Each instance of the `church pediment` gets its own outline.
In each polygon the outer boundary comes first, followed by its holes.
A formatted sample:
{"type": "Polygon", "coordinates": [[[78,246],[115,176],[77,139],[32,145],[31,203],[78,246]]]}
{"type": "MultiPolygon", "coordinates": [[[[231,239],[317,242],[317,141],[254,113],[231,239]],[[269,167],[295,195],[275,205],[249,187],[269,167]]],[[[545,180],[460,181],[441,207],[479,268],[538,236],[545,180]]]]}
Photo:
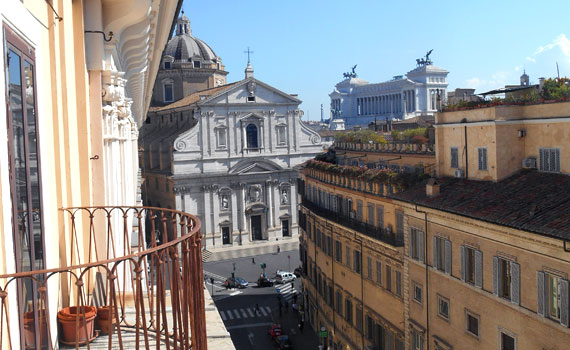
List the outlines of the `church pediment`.
{"type": "Polygon", "coordinates": [[[300,104],[301,102],[297,97],[281,91],[271,86],[253,78],[248,78],[231,87],[209,97],[199,103],[202,105],[209,105],[224,104],[228,103],[233,104],[270,103],[281,104],[300,104]]]}
{"type": "Polygon", "coordinates": [[[240,162],[230,169],[229,174],[238,174],[259,173],[275,171],[282,170],[278,165],[270,161],[261,159],[253,160],[248,159],[240,162]]]}

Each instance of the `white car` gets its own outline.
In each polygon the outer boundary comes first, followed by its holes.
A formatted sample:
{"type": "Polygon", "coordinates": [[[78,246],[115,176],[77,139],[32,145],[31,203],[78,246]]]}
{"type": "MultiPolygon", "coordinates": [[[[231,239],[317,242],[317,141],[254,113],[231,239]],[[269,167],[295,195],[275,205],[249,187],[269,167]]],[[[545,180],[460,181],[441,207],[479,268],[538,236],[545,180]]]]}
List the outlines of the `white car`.
{"type": "Polygon", "coordinates": [[[277,272],[275,280],[276,280],[276,283],[282,283],[280,284],[291,282],[295,280],[297,278],[296,277],[293,273],[289,272],[281,271],[279,272],[277,272]]]}

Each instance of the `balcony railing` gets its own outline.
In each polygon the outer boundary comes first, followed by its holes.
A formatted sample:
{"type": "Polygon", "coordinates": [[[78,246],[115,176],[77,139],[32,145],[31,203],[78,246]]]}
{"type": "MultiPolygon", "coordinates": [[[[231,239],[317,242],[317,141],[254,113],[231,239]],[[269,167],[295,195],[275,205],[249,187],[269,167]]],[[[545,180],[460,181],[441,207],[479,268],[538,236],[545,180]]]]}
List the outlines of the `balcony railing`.
{"type": "Polygon", "coordinates": [[[92,349],[207,349],[206,334],[200,222],[196,217],[179,211],[149,207],[77,207],[61,209],[59,237],[48,237],[59,242],[59,267],[33,271],[0,275],[0,342],[2,349],[57,349],[57,343],[92,349]],[[63,313],[69,306],[79,312],[67,317],[71,322],[71,328],[66,328],[63,313]],[[111,315],[103,319],[105,309],[111,315]]]}
{"type": "Polygon", "coordinates": [[[391,245],[397,247],[403,246],[404,244],[403,237],[397,237],[396,233],[392,232],[392,230],[386,229],[372,225],[350,217],[341,212],[337,212],[321,207],[305,198],[303,196],[301,205],[303,206],[315,214],[326,219],[337,223],[341,225],[354,230],[364,235],[391,245]]]}
{"type": "Polygon", "coordinates": [[[435,154],[435,144],[427,144],[398,141],[392,141],[385,143],[369,143],[347,142],[335,142],[335,147],[337,150],[362,151],[384,153],[420,154],[433,155],[435,154]]]}

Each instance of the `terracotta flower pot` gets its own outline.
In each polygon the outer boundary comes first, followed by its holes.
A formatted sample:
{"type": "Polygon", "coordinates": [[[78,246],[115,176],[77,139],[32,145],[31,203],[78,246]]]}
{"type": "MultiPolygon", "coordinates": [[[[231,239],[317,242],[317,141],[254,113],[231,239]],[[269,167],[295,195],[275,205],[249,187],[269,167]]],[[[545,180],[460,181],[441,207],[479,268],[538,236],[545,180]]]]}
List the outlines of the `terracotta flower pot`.
{"type": "Polygon", "coordinates": [[[97,309],[97,325],[100,330],[102,334],[106,334],[113,333],[114,327],[116,323],[114,307],[113,309],[109,306],[103,306],[98,308],[97,309]]]}
{"type": "Polygon", "coordinates": [[[58,312],[57,318],[59,323],[61,326],[61,342],[68,344],[85,344],[94,338],[94,326],[97,309],[92,306],[85,306],[81,307],[71,307],[65,308],[58,312]]]}
{"type": "Polygon", "coordinates": [[[34,312],[28,312],[24,313],[24,326],[25,348],[28,349],[39,349],[47,347],[48,334],[47,329],[47,322],[45,312],[45,310],[42,310],[37,313],[38,317],[39,328],[40,345],[36,347],[36,333],[34,317],[34,312]]]}

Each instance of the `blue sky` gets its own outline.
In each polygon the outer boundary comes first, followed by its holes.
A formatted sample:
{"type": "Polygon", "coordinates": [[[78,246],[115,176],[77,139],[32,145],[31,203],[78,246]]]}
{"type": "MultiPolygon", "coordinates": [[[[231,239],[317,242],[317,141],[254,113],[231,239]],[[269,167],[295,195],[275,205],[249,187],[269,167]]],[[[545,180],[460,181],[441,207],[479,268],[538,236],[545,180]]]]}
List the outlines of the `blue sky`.
{"type": "Polygon", "coordinates": [[[342,78],[342,74],[357,64],[356,71],[359,77],[372,83],[386,81],[397,75],[402,75],[415,67],[415,59],[434,49],[430,57],[435,65],[448,70],[449,89],[472,87],[481,92],[509,84],[517,84],[524,67],[532,82],[537,82],[539,77],[555,77],[557,61],[561,76],[570,76],[570,25],[567,19],[570,12],[570,1],[498,1],[421,1],[417,0],[397,1],[276,1],[268,0],[216,1],[196,1],[186,0],[182,7],[190,19],[193,34],[210,45],[226,66],[229,82],[243,79],[247,56],[244,52],[248,46],[254,51],[251,58],[256,78],[288,93],[297,93],[303,102],[304,119],[320,119],[320,104],[324,105],[326,119],[328,115],[330,101],[328,95],[342,78]]]}

